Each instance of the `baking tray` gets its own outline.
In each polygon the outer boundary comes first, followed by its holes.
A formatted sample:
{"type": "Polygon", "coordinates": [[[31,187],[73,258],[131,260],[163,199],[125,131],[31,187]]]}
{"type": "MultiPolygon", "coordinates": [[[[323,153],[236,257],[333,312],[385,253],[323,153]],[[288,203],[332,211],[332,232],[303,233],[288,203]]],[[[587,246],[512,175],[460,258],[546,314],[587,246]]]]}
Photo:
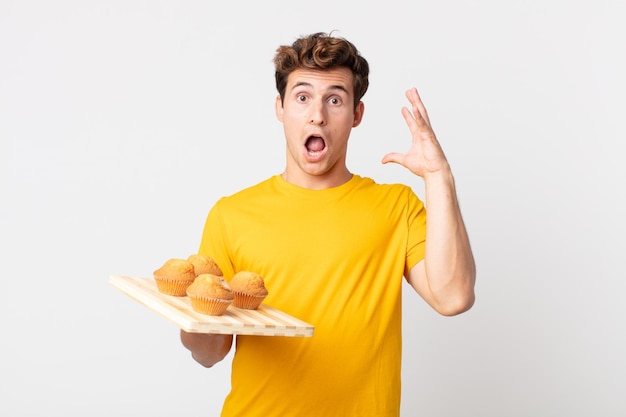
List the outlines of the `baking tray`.
{"type": "Polygon", "coordinates": [[[199,313],[192,309],[189,297],[185,296],[179,297],[167,295],[159,292],[154,279],[138,277],[110,275],[109,282],[112,286],[136,301],[174,323],[182,330],[194,333],[208,333],[275,336],[312,337],[314,330],[314,326],[269,305],[262,303],[257,310],[247,310],[230,306],[222,316],[212,316],[199,313]]]}

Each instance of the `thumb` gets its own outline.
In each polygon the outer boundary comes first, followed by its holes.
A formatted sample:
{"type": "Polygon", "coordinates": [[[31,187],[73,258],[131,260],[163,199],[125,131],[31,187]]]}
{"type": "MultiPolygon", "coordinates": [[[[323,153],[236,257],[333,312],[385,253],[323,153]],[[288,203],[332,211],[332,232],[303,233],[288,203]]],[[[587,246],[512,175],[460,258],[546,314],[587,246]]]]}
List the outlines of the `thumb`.
{"type": "Polygon", "coordinates": [[[381,162],[384,164],[389,163],[396,163],[401,164],[402,162],[403,156],[401,153],[395,152],[391,152],[393,153],[389,153],[384,156],[381,162]]]}

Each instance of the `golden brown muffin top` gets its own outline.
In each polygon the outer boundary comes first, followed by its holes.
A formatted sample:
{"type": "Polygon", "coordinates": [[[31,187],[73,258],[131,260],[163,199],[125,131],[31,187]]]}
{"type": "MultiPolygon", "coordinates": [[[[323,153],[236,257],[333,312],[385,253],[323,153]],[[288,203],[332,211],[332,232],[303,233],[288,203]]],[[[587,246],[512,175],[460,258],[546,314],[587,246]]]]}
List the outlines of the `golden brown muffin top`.
{"type": "Polygon", "coordinates": [[[232,300],[234,297],[232,292],[228,285],[222,276],[218,276],[213,274],[200,274],[195,280],[187,289],[187,295],[192,296],[210,298],[215,298],[227,300],[232,300]]]}
{"type": "Polygon", "coordinates": [[[259,296],[265,296],[269,293],[265,286],[264,279],[259,274],[248,271],[238,271],[228,283],[233,291],[259,296]]]}
{"type": "Polygon", "coordinates": [[[188,257],[188,261],[190,261],[194,266],[196,275],[206,274],[210,274],[219,276],[223,276],[223,273],[213,258],[206,256],[198,254],[193,254],[188,257]]]}
{"type": "Polygon", "coordinates": [[[193,264],[186,259],[171,258],[161,267],[153,272],[154,276],[157,277],[167,278],[176,280],[193,281],[196,276],[193,264]]]}

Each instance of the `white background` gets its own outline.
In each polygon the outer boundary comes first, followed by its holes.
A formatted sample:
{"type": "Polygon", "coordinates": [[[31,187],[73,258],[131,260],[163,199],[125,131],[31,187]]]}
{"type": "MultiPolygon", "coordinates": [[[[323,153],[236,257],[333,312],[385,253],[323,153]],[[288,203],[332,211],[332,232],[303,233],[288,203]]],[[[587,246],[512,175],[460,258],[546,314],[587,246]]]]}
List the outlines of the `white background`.
{"type": "Polygon", "coordinates": [[[272,111],[275,93],[271,59],[277,46],[309,32],[332,31],[353,41],[371,64],[371,87],[365,97],[365,120],[352,134],[348,167],[380,182],[407,182],[422,196],[423,184],[399,166],[379,164],[385,152],[407,150],[410,139],[400,113],[406,88],[418,87],[452,167],[478,265],[477,304],[468,313],[448,319],[435,314],[413,293],[406,290],[402,416],[626,416],[626,304],[624,300],[626,214],[624,152],[626,101],[624,50],[626,6],[620,1],[386,1],[374,6],[361,1],[55,1],[0,1],[0,416],[122,416],[217,415],[229,385],[230,358],[208,370],[196,364],[179,342],[177,327],[108,285],[110,274],[148,276],[169,257],[184,257],[197,250],[206,213],[217,199],[282,171],[284,164],[283,132],[272,111]]]}

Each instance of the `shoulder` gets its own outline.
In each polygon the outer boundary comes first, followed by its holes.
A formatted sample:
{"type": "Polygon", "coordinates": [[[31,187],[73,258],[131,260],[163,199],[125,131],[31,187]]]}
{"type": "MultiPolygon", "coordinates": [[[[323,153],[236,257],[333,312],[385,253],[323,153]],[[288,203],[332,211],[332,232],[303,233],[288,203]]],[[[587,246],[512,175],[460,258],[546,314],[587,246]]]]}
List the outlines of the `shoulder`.
{"type": "Polygon", "coordinates": [[[239,204],[240,202],[249,200],[257,197],[260,195],[266,195],[271,192],[271,190],[275,181],[275,177],[270,177],[258,183],[242,189],[232,194],[222,197],[217,201],[216,206],[227,206],[233,204],[239,204]]]}
{"type": "Polygon", "coordinates": [[[412,188],[406,184],[396,183],[377,183],[374,179],[367,177],[362,177],[354,174],[355,180],[355,188],[359,190],[369,192],[374,194],[402,196],[402,195],[413,196],[417,197],[412,188]]]}
{"type": "Polygon", "coordinates": [[[405,184],[397,183],[378,183],[370,178],[359,178],[355,188],[358,201],[365,205],[378,208],[383,211],[388,212],[404,213],[411,218],[425,209],[425,204],[418,196],[411,187],[405,184]]]}

